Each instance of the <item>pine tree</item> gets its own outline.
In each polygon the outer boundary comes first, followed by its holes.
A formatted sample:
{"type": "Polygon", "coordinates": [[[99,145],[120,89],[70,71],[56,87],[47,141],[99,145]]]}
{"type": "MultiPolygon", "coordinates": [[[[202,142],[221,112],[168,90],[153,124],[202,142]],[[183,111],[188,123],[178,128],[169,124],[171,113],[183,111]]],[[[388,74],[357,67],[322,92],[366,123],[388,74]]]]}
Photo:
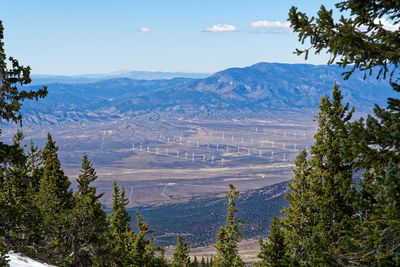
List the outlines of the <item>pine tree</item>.
{"type": "Polygon", "coordinates": [[[149,224],[143,221],[142,217],[137,211],[136,215],[137,219],[137,223],[136,225],[139,231],[130,249],[130,256],[132,261],[135,266],[167,266],[166,262],[164,258],[164,251],[163,247],[155,246],[153,238],[148,238],[148,235],[154,231],[149,229],[149,224]]]}
{"type": "Polygon", "coordinates": [[[304,150],[299,154],[296,160],[295,176],[289,186],[291,190],[286,196],[289,206],[285,210],[284,224],[288,249],[292,252],[293,263],[301,265],[311,265],[326,266],[338,264],[335,255],[337,251],[343,249],[345,236],[342,231],[349,230],[350,225],[348,223],[354,214],[352,204],[346,197],[345,193],[354,190],[353,183],[353,173],[352,162],[343,161],[341,154],[343,150],[341,144],[348,136],[347,126],[351,118],[353,111],[348,112],[348,105],[342,106],[342,95],[336,84],[333,89],[332,101],[325,95],[321,100],[319,106],[320,110],[316,118],[318,122],[318,127],[315,137],[315,142],[311,149],[311,158],[307,160],[307,154],[304,150]],[[339,240],[343,243],[339,246],[335,245],[339,240]],[[342,229],[344,224],[346,229],[342,229]]]}
{"type": "Polygon", "coordinates": [[[136,214],[137,222],[136,226],[139,231],[137,235],[129,225],[131,218],[129,214],[126,210],[126,207],[129,201],[125,196],[125,192],[124,187],[120,191],[115,181],[114,184],[113,204],[112,206],[113,212],[109,215],[108,220],[111,229],[112,251],[111,250],[113,266],[166,266],[167,264],[164,255],[164,248],[155,246],[153,239],[148,237],[153,231],[149,229],[149,224],[143,221],[142,216],[137,212],[136,214]]]}
{"type": "Polygon", "coordinates": [[[270,233],[268,239],[265,243],[260,239],[259,242],[261,248],[259,253],[257,257],[262,259],[262,261],[256,263],[254,266],[269,266],[274,267],[285,266],[289,266],[289,261],[287,260],[288,256],[286,255],[287,251],[285,237],[281,222],[278,217],[275,216],[270,226],[270,233]]]}
{"type": "Polygon", "coordinates": [[[0,119],[8,122],[11,121],[22,124],[22,115],[20,110],[22,103],[20,103],[26,99],[37,99],[47,96],[47,89],[44,87],[36,91],[32,91],[20,90],[21,86],[29,84],[31,82],[30,75],[30,67],[21,66],[17,60],[9,56],[9,64],[13,67],[10,69],[7,68],[7,57],[4,50],[4,42],[2,41],[4,38],[4,29],[2,21],[0,19],[0,119]]]}
{"type": "Polygon", "coordinates": [[[78,185],[78,189],[74,194],[74,207],[68,215],[63,233],[72,251],[65,261],[70,263],[71,266],[89,266],[98,265],[103,262],[102,258],[106,251],[106,236],[108,224],[107,225],[106,215],[102,209],[100,199],[103,195],[103,193],[97,195],[96,188],[91,185],[97,178],[95,170],[85,154],[83,155],[81,173],[77,179],[78,185]]]}
{"type": "Polygon", "coordinates": [[[110,226],[110,238],[112,243],[111,247],[111,251],[113,266],[128,266],[129,262],[129,246],[136,240],[136,236],[129,224],[131,217],[126,210],[126,207],[129,202],[125,195],[125,191],[123,187],[121,191],[114,180],[113,187],[113,192],[112,213],[108,217],[108,223],[110,226]]]}
{"type": "Polygon", "coordinates": [[[235,216],[235,213],[237,213],[236,202],[239,193],[233,185],[229,183],[229,190],[226,195],[228,202],[224,205],[227,206],[227,214],[226,225],[221,227],[217,235],[217,244],[214,245],[217,250],[217,257],[214,259],[213,266],[244,266],[244,263],[239,256],[237,244],[242,235],[239,230],[239,226],[241,226],[244,224],[244,220],[235,216]]]}
{"type": "Polygon", "coordinates": [[[196,256],[194,256],[193,263],[192,261],[191,266],[196,267],[198,267],[198,261],[196,256]]]}
{"type": "MultiPolygon", "coordinates": [[[[343,141],[343,150],[341,156],[348,161],[354,161],[354,170],[361,172],[358,190],[342,190],[342,195],[346,195],[347,199],[352,201],[356,215],[352,219],[356,220],[356,228],[351,231],[347,230],[353,245],[350,249],[337,251],[335,258],[343,264],[354,265],[383,266],[400,266],[400,212],[399,208],[400,182],[399,176],[400,170],[399,158],[400,122],[400,99],[389,98],[387,108],[382,108],[376,105],[374,111],[376,118],[370,115],[366,120],[360,119],[350,125],[349,138],[343,141]]],[[[341,17],[339,22],[335,22],[331,11],[322,6],[316,18],[310,18],[305,14],[300,12],[294,7],[290,10],[289,17],[293,30],[299,34],[300,41],[310,40],[310,48],[302,51],[298,50],[298,55],[303,53],[307,56],[309,50],[313,48],[318,53],[324,50],[331,54],[330,64],[335,62],[344,67],[350,65],[351,69],[345,73],[345,79],[350,78],[352,73],[358,70],[366,72],[364,78],[378,70],[377,78],[389,76],[389,81],[395,91],[400,92],[398,74],[400,55],[399,29],[397,24],[400,20],[400,5],[398,1],[348,0],[337,3],[336,7],[342,12],[349,15],[341,17]],[[398,29],[387,29],[382,22],[382,17],[398,29]]]]}
{"type": "MultiPolygon", "coordinates": [[[[180,235],[178,235],[177,240],[178,243],[173,254],[173,257],[172,266],[176,267],[181,266],[189,266],[190,262],[190,258],[189,255],[190,251],[188,243],[185,243],[185,239],[180,235]]],[[[204,262],[204,258],[202,258],[202,263],[204,262]]]]}
{"type": "Polygon", "coordinates": [[[200,264],[201,267],[206,267],[206,263],[204,257],[202,257],[200,264]]]}
{"type": "Polygon", "coordinates": [[[42,220],[41,227],[42,243],[41,254],[44,259],[57,264],[62,263],[67,256],[69,248],[65,239],[63,230],[66,223],[67,215],[73,207],[73,197],[68,178],[61,169],[61,165],[57,154],[58,148],[49,133],[47,142],[42,152],[43,171],[43,175],[40,181],[39,190],[35,200],[42,220]]]}

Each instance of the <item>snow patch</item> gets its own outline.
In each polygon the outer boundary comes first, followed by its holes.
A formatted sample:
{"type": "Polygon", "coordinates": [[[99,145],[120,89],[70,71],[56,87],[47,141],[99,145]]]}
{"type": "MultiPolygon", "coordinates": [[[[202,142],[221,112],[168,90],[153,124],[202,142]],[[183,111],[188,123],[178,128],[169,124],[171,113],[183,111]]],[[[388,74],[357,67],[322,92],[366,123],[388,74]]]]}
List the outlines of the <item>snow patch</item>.
{"type": "Polygon", "coordinates": [[[10,267],[48,267],[53,265],[51,265],[43,264],[28,257],[20,255],[19,253],[13,253],[11,252],[7,254],[9,261],[10,259],[9,263],[10,267]]]}

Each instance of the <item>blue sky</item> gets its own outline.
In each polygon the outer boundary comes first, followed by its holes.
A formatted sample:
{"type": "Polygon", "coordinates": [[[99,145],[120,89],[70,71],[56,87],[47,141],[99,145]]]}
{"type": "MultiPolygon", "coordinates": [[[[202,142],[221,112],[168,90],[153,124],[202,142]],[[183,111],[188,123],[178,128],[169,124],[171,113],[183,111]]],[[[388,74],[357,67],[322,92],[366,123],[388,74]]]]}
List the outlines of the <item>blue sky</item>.
{"type": "MultiPolygon", "coordinates": [[[[231,67],[242,67],[261,62],[305,63],[304,58],[293,55],[294,48],[300,47],[296,34],[292,34],[285,24],[289,8],[294,5],[314,16],[322,3],[329,8],[333,8],[336,1],[318,1],[299,0],[295,1],[243,0],[125,0],[0,0],[0,17],[5,27],[5,46],[7,55],[19,59],[21,63],[32,66],[32,73],[65,74],[104,73],[121,70],[177,71],[210,73],[231,67]]],[[[310,58],[306,63],[317,64],[326,64],[327,56],[320,55],[310,58]]]]}

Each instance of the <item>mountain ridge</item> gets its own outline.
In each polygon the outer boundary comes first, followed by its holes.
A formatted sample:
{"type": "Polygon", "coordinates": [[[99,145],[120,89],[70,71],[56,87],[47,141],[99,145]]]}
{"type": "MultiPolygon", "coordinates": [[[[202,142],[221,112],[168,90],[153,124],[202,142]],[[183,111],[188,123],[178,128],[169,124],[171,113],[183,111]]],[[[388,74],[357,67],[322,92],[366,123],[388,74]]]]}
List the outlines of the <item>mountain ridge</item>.
{"type": "Polygon", "coordinates": [[[178,113],[185,117],[198,117],[212,119],[218,112],[222,117],[230,119],[238,117],[241,113],[254,114],[267,110],[288,110],[317,109],[319,101],[324,94],[330,95],[335,81],[340,85],[344,96],[344,102],[349,102],[351,106],[355,106],[356,111],[367,112],[371,111],[375,103],[381,105],[385,104],[387,98],[396,95],[387,81],[371,79],[363,80],[363,73],[356,73],[348,80],[344,80],[342,74],[345,70],[337,66],[327,66],[299,64],[266,63],[262,62],[244,68],[231,68],[216,73],[206,78],[198,79],[180,78],[157,80],[134,80],[127,78],[116,78],[84,84],[48,84],[49,96],[45,99],[40,101],[40,105],[33,102],[24,104],[23,108],[28,122],[35,123],[74,121],[78,118],[88,121],[98,118],[103,119],[111,119],[117,117],[156,112],[178,113]],[[69,114],[75,114],[73,119],[69,114]],[[96,116],[88,116],[89,113],[96,116]]]}

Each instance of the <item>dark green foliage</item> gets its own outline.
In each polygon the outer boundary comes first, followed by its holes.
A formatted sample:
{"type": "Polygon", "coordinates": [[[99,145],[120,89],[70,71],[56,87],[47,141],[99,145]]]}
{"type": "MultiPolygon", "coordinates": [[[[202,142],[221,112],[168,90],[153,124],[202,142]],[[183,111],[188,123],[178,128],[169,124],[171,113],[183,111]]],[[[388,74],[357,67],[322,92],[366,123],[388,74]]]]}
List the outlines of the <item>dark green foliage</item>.
{"type": "Polygon", "coordinates": [[[121,191],[114,181],[113,208],[113,213],[109,215],[108,219],[110,226],[112,246],[111,253],[113,266],[166,266],[166,262],[164,258],[164,248],[155,246],[152,238],[148,239],[148,235],[153,232],[149,229],[149,225],[145,222],[143,220],[139,213],[136,213],[137,222],[136,226],[139,231],[137,235],[129,225],[131,219],[126,209],[126,205],[130,202],[125,196],[125,191],[123,187],[121,191]]]}
{"type": "Polygon", "coordinates": [[[90,185],[97,179],[96,173],[92,165],[89,161],[85,153],[82,160],[82,166],[81,173],[77,179],[78,185],[78,189],[74,194],[74,204],[72,210],[67,213],[67,217],[64,234],[68,244],[72,251],[69,256],[69,261],[72,266],[89,266],[98,265],[104,262],[103,258],[106,256],[107,242],[106,235],[108,226],[105,213],[101,208],[101,203],[99,200],[103,194],[97,194],[96,188],[90,185]]]}
{"type": "Polygon", "coordinates": [[[39,191],[36,196],[35,201],[37,207],[40,213],[41,221],[41,230],[42,248],[43,254],[53,262],[58,264],[64,261],[67,256],[69,250],[65,236],[65,226],[67,223],[67,215],[73,206],[73,197],[68,178],[61,169],[61,164],[58,158],[57,152],[58,148],[49,133],[47,142],[41,153],[43,166],[42,175],[39,186],[39,191]]]}
{"type": "Polygon", "coordinates": [[[200,263],[200,266],[202,267],[206,267],[207,266],[205,260],[203,256],[200,263]]]}
{"type": "MultiPolygon", "coordinates": [[[[326,247],[318,245],[333,241],[319,235],[313,235],[311,247],[316,251],[330,255],[330,259],[342,265],[383,266],[400,266],[400,209],[399,205],[400,187],[400,160],[399,156],[400,146],[400,99],[389,98],[386,109],[376,106],[374,110],[375,116],[368,116],[367,120],[361,119],[346,126],[349,135],[338,138],[341,145],[340,156],[344,162],[352,162],[352,172],[361,175],[357,188],[352,187],[339,175],[335,180],[341,185],[336,190],[346,203],[352,203],[353,217],[345,213],[339,226],[341,236],[333,246],[326,247]],[[333,251],[328,248],[336,247],[333,251]]],[[[377,77],[390,77],[390,83],[395,91],[400,92],[399,80],[397,76],[400,59],[400,38],[398,24],[396,29],[386,29],[380,21],[381,17],[396,25],[400,21],[400,5],[398,1],[346,0],[335,5],[340,11],[352,15],[347,17],[342,16],[339,22],[335,22],[330,11],[326,10],[322,5],[317,18],[309,18],[294,7],[290,10],[289,15],[293,30],[299,34],[300,41],[310,40],[311,47],[318,53],[326,50],[331,56],[329,64],[334,63],[339,58],[337,63],[342,66],[352,65],[352,70],[345,74],[348,79],[355,70],[366,71],[366,74],[372,75],[372,68],[379,70],[377,77]]],[[[307,56],[309,49],[296,52],[307,56]]],[[[328,264],[327,258],[323,258],[323,264],[328,264]]]]}
{"type": "Polygon", "coordinates": [[[3,245],[4,242],[1,238],[0,241],[0,266],[9,266],[9,260],[7,254],[9,250],[3,245]]]}
{"type": "Polygon", "coordinates": [[[243,237],[239,230],[239,226],[244,225],[244,220],[235,216],[238,210],[237,210],[235,201],[237,200],[239,192],[232,184],[229,184],[229,190],[226,194],[227,201],[229,202],[224,205],[227,206],[227,211],[226,226],[221,226],[217,236],[217,243],[214,245],[217,250],[217,256],[214,260],[213,266],[244,266],[244,262],[240,258],[237,246],[239,239],[243,237]]]}
{"type": "Polygon", "coordinates": [[[347,79],[355,70],[370,71],[374,66],[379,68],[378,76],[382,74],[384,77],[389,72],[391,76],[393,70],[396,70],[400,61],[400,37],[397,31],[391,31],[384,28],[376,19],[383,18],[389,19],[391,23],[398,23],[400,16],[400,5],[398,1],[357,0],[348,0],[337,3],[336,6],[340,11],[344,11],[351,14],[351,17],[341,16],[339,21],[335,22],[332,16],[333,10],[328,10],[322,5],[318,13],[318,17],[313,17],[309,18],[306,14],[297,11],[296,6],[290,9],[288,21],[290,21],[293,31],[297,33],[301,42],[310,41],[310,48],[303,50],[297,50],[297,54],[305,54],[306,59],[310,50],[314,48],[316,55],[322,52],[326,52],[332,56],[327,64],[336,63],[343,67],[348,65],[352,65],[352,70],[345,74],[347,79]]]}
{"type": "Polygon", "coordinates": [[[270,226],[270,233],[268,239],[265,243],[260,239],[259,241],[260,247],[260,251],[257,257],[263,260],[256,263],[255,266],[272,266],[270,267],[289,266],[286,243],[284,233],[281,222],[278,217],[275,216],[270,226]]]}
{"type": "MultiPolygon", "coordinates": [[[[173,254],[173,257],[172,266],[176,267],[181,266],[189,266],[190,262],[189,253],[190,253],[189,244],[185,243],[185,239],[180,235],[178,235],[177,240],[178,243],[173,254]]],[[[204,258],[202,258],[202,263],[204,262],[204,258]]]]}
{"type": "Polygon", "coordinates": [[[199,264],[198,263],[197,257],[195,255],[193,261],[190,265],[190,266],[194,267],[198,267],[199,264]]]}
{"type": "Polygon", "coordinates": [[[1,19],[0,22],[0,119],[9,122],[10,120],[16,123],[18,122],[22,124],[22,116],[19,112],[23,101],[26,99],[35,99],[44,98],[47,94],[46,86],[36,91],[29,91],[21,90],[17,87],[31,83],[30,74],[30,67],[20,66],[18,60],[11,57],[9,59],[11,65],[11,69],[7,69],[7,57],[4,50],[3,33],[4,29],[1,19]]]}
{"type": "Polygon", "coordinates": [[[289,203],[288,207],[284,210],[285,215],[281,222],[276,218],[270,228],[270,236],[266,244],[260,242],[261,250],[259,257],[263,259],[258,265],[262,266],[280,266],[284,265],[303,266],[329,266],[336,265],[343,262],[335,257],[338,252],[350,247],[347,231],[351,230],[354,225],[352,218],[355,213],[353,206],[347,197],[347,193],[354,191],[352,161],[344,161],[341,156],[343,151],[342,142],[348,135],[348,127],[353,111],[348,111],[348,105],[342,106],[342,96],[337,84],[333,89],[332,101],[326,96],[322,98],[319,106],[320,110],[316,118],[318,122],[318,127],[315,137],[315,142],[309,155],[303,149],[296,159],[293,179],[289,184],[289,191],[286,196],[289,203]]]}

